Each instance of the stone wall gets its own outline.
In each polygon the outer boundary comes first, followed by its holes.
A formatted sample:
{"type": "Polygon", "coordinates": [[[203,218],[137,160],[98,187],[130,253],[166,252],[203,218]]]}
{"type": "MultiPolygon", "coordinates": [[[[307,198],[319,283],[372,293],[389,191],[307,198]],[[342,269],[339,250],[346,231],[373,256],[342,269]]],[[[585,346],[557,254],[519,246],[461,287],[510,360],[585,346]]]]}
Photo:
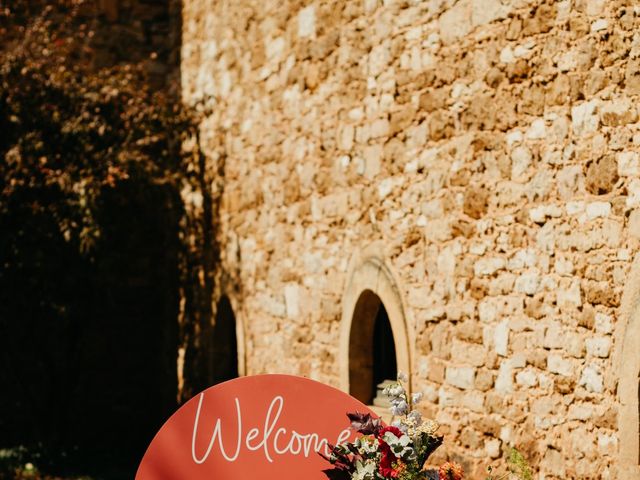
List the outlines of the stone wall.
{"type": "Polygon", "coordinates": [[[201,132],[210,167],[223,175],[211,188],[222,199],[220,292],[229,295],[239,321],[247,373],[280,372],[299,374],[344,387],[342,339],[354,272],[372,259],[387,271],[401,302],[394,332],[405,325],[412,389],[426,392],[425,412],[440,421],[448,442],[441,453],[463,461],[472,478],[482,478],[485,466],[515,445],[530,459],[542,478],[633,478],[638,473],[637,418],[618,418],[620,407],[632,412],[634,399],[618,398],[617,383],[625,365],[638,365],[639,352],[623,345],[635,306],[620,308],[622,295],[635,300],[639,284],[627,281],[640,240],[640,136],[637,105],[640,86],[640,7],[630,0],[429,0],[316,0],[187,0],[183,8],[182,87],[185,99],[206,109],[201,132]]]}

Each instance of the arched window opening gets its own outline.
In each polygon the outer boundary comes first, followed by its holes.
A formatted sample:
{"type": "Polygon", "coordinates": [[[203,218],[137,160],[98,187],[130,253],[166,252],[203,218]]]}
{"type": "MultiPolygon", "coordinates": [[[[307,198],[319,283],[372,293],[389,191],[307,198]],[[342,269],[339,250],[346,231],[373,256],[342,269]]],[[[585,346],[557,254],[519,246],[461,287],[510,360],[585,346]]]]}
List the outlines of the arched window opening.
{"type": "Polygon", "coordinates": [[[358,299],[354,312],[349,341],[349,376],[350,394],[367,405],[388,406],[384,398],[381,391],[386,381],[395,381],[397,374],[397,364],[394,338],[387,312],[380,298],[370,290],[365,290],[358,299]]]}
{"type": "Polygon", "coordinates": [[[238,350],[236,332],[236,319],[230,302],[227,296],[223,296],[220,300],[217,307],[213,335],[213,384],[215,384],[238,377],[238,350]]]}
{"type": "Polygon", "coordinates": [[[615,334],[614,366],[618,376],[617,392],[618,398],[618,470],[620,478],[640,478],[640,351],[638,347],[640,343],[640,257],[637,257],[631,269],[622,298],[615,334]]]}

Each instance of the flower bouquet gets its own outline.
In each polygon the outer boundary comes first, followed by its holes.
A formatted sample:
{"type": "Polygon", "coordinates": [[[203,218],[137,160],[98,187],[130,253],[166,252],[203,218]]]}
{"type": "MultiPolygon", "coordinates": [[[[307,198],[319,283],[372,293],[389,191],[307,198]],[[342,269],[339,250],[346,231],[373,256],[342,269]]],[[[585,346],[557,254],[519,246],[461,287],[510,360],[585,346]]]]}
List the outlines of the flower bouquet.
{"type": "Polygon", "coordinates": [[[322,472],[331,480],[378,480],[387,479],[410,480],[463,480],[463,469],[457,464],[448,462],[441,466],[439,470],[425,470],[424,465],[429,456],[443,443],[443,436],[437,435],[438,423],[423,419],[420,413],[414,408],[421,399],[422,395],[418,393],[409,397],[402,383],[406,381],[406,376],[399,374],[397,382],[385,388],[384,392],[390,399],[392,415],[400,417],[389,426],[383,426],[380,420],[369,415],[356,412],[346,414],[351,422],[351,427],[361,435],[353,441],[333,446],[329,456],[321,455],[334,466],[322,472]]]}

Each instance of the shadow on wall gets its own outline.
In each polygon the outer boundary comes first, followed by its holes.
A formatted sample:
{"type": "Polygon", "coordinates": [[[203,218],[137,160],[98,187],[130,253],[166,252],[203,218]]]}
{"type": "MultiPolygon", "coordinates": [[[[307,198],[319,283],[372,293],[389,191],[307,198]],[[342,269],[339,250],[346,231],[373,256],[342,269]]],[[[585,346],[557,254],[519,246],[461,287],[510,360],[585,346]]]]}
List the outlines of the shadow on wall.
{"type": "Polygon", "coordinates": [[[176,406],[175,352],[177,347],[178,274],[180,199],[175,192],[159,186],[129,182],[103,196],[99,221],[104,227],[92,260],[82,256],[60,237],[56,222],[45,215],[30,215],[27,210],[13,210],[12,218],[3,218],[0,287],[0,318],[4,319],[0,336],[0,382],[2,389],[0,411],[11,413],[0,417],[3,445],[27,445],[41,451],[44,458],[33,463],[52,469],[73,470],[84,473],[93,466],[104,471],[105,465],[129,469],[137,463],[147,443],[164,419],[176,406]]]}
{"type": "MultiPolygon", "coordinates": [[[[40,198],[50,190],[30,191],[0,217],[0,449],[27,446],[25,454],[16,453],[16,462],[32,462],[45,471],[55,474],[91,475],[97,478],[131,478],[152,437],[180,402],[216,381],[221,374],[215,362],[214,334],[230,340],[229,311],[221,307],[221,327],[213,331],[212,305],[219,250],[216,240],[219,194],[214,198],[210,187],[215,177],[224,178],[224,155],[218,161],[218,167],[211,170],[195,142],[188,179],[191,191],[202,199],[196,208],[184,199],[182,188],[173,183],[158,183],[142,176],[123,181],[101,193],[95,215],[101,234],[90,255],[84,255],[61,234],[59,220],[44,209],[31,209],[29,194],[46,206],[56,198],[40,198]],[[178,389],[177,357],[179,348],[186,350],[182,391],[178,389]]],[[[162,2],[102,0],[96,3],[108,9],[107,14],[97,17],[99,31],[95,47],[99,66],[112,63],[138,47],[127,37],[118,37],[118,32],[127,31],[136,38],[159,38],[172,45],[161,50],[150,65],[150,82],[156,83],[159,77],[179,78],[180,1],[168,0],[162,2]],[[143,32],[139,35],[126,25],[132,22],[143,32]]],[[[233,355],[235,350],[230,345],[217,355],[233,355]]],[[[0,480],[14,475],[3,476],[4,459],[0,458],[0,480]]],[[[229,365],[223,375],[237,375],[229,365]]],[[[123,61],[138,61],[136,55],[123,61]]]]}
{"type": "Polygon", "coordinates": [[[214,341],[213,346],[214,367],[212,384],[216,384],[222,382],[238,377],[238,348],[236,334],[236,319],[230,302],[228,296],[223,296],[218,303],[216,312],[213,336],[214,341]]]}

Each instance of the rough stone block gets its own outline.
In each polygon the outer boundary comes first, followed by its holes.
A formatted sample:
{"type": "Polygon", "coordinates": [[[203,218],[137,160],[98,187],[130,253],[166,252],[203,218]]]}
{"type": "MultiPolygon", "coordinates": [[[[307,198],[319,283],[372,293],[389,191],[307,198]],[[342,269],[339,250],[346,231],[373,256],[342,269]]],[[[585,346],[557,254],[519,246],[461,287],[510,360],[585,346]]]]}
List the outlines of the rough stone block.
{"type": "Polygon", "coordinates": [[[573,165],[562,168],[557,174],[556,177],[558,192],[560,194],[560,198],[565,199],[569,199],[574,197],[581,192],[584,191],[584,184],[585,186],[583,170],[581,166],[573,165]]]}
{"type": "Polygon", "coordinates": [[[468,34],[472,30],[471,9],[470,0],[460,0],[453,7],[448,9],[440,16],[439,21],[440,37],[444,44],[449,44],[462,37],[468,34]]]}
{"type": "Polygon", "coordinates": [[[454,406],[459,405],[460,401],[461,391],[449,388],[443,387],[439,388],[438,395],[438,404],[440,408],[445,408],[454,406]]]}
{"type": "Polygon", "coordinates": [[[376,138],[385,137],[389,135],[390,125],[389,120],[385,118],[381,118],[374,121],[371,125],[370,132],[372,138],[376,138]]]}
{"type": "Polygon", "coordinates": [[[599,16],[603,14],[607,5],[607,0],[584,0],[584,10],[587,15],[592,16],[599,16]]]}
{"type": "Polygon", "coordinates": [[[546,330],[543,343],[544,348],[553,349],[563,348],[565,340],[564,338],[562,325],[556,322],[550,325],[546,330]]]}
{"type": "Polygon", "coordinates": [[[597,445],[599,454],[602,455],[614,456],[618,450],[618,437],[614,434],[598,433],[597,445]]]}
{"type": "Polygon", "coordinates": [[[503,19],[506,18],[510,11],[511,7],[509,4],[504,4],[499,0],[472,0],[471,11],[471,18],[472,26],[475,27],[487,24],[499,19],[503,19]]]}
{"type": "Polygon", "coordinates": [[[350,124],[347,124],[338,129],[339,134],[338,137],[338,147],[345,151],[349,151],[352,149],[354,141],[354,126],[350,124]]]}
{"type": "Polygon", "coordinates": [[[494,377],[493,373],[489,370],[485,369],[479,369],[476,374],[475,379],[475,388],[479,390],[484,392],[490,390],[493,386],[494,381],[494,377]]]}
{"type": "Polygon", "coordinates": [[[379,173],[381,169],[382,160],[383,152],[382,146],[378,145],[372,145],[364,148],[364,166],[363,173],[366,178],[371,179],[375,178],[379,173]]]}
{"type": "Polygon", "coordinates": [[[616,156],[618,168],[617,170],[619,176],[627,176],[636,177],[640,176],[640,154],[637,152],[621,152],[616,156]]]}
{"type": "Polygon", "coordinates": [[[592,417],[594,413],[592,404],[584,403],[574,403],[569,406],[568,415],[569,420],[577,420],[584,421],[588,420],[592,417]]]}
{"type": "Polygon", "coordinates": [[[605,218],[609,216],[611,212],[611,204],[608,202],[592,202],[588,204],[587,203],[585,211],[587,220],[593,220],[597,218],[605,218]]]}
{"type": "Polygon", "coordinates": [[[640,179],[633,178],[629,183],[627,187],[628,195],[626,202],[627,207],[634,208],[640,205],[640,179]]]}
{"type": "Polygon", "coordinates": [[[291,319],[298,319],[300,312],[300,286],[296,284],[287,284],[284,289],[285,304],[286,310],[286,316],[291,319]]]}
{"type": "Polygon", "coordinates": [[[494,438],[485,441],[485,454],[490,458],[495,459],[500,457],[501,451],[501,440],[494,438]]]}
{"type": "Polygon", "coordinates": [[[575,358],[583,358],[585,351],[585,343],[583,338],[580,334],[574,333],[569,333],[565,335],[566,343],[565,347],[568,354],[575,358]]]}
{"type": "Polygon", "coordinates": [[[594,364],[591,364],[586,366],[583,370],[580,378],[579,385],[585,387],[589,391],[595,393],[602,393],[604,386],[603,381],[603,377],[600,371],[599,367],[594,364]]]}
{"type": "Polygon", "coordinates": [[[567,377],[573,375],[573,363],[568,359],[566,359],[561,356],[557,354],[549,354],[547,361],[547,370],[552,373],[556,373],[567,377]]]}
{"type": "Polygon", "coordinates": [[[513,392],[513,370],[509,361],[507,360],[503,360],[500,365],[499,371],[495,383],[495,392],[502,394],[508,394],[513,392]]]}
{"type": "Polygon", "coordinates": [[[562,281],[556,293],[558,306],[566,308],[576,307],[576,308],[582,305],[582,300],[580,283],[577,279],[570,282],[571,283],[562,281]]]}
{"type": "Polygon", "coordinates": [[[599,124],[599,116],[597,115],[597,111],[599,103],[597,100],[592,100],[575,106],[571,108],[572,125],[573,131],[576,136],[580,136],[597,131],[599,124]]]}
{"type": "Polygon", "coordinates": [[[603,125],[615,127],[624,125],[634,123],[638,120],[638,113],[636,103],[631,101],[630,99],[622,99],[604,103],[600,108],[600,117],[603,125]]]}
{"type": "Polygon", "coordinates": [[[486,214],[488,207],[488,200],[490,196],[489,192],[485,187],[472,186],[466,189],[464,196],[463,210],[465,214],[477,220],[486,214]]]}
{"type": "Polygon", "coordinates": [[[306,7],[299,11],[298,16],[298,36],[303,38],[308,37],[315,37],[316,31],[316,19],[315,6],[311,5],[306,7]]]}
{"type": "Polygon", "coordinates": [[[457,340],[454,340],[451,351],[452,358],[458,363],[471,365],[475,367],[479,367],[485,364],[487,352],[485,348],[481,345],[474,343],[461,342],[457,340]]]}
{"type": "Polygon", "coordinates": [[[433,382],[441,384],[444,382],[445,376],[445,368],[444,363],[440,360],[436,358],[433,358],[428,361],[427,372],[427,379],[433,382]]]}
{"type": "Polygon", "coordinates": [[[484,413],[485,411],[484,405],[485,399],[485,394],[475,391],[467,391],[460,397],[460,401],[457,405],[469,410],[473,412],[480,413],[484,413]]]}
{"type": "Polygon", "coordinates": [[[476,276],[484,276],[491,275],[498,271],[502,269],[506,266],[506,262],[503,258],[499,257],[495,257],[491,258],[484,258],[477,261],[474,265],[474,272],[476,276]]]}
{"type": "Polygon", "coordinates": [[[596,160],[589,162],[587,168],[585,184],[588,192],[597,195],[607,194],[613,190],[618,180],[618,165],[614,155],[608,154],[596,160]]]}
{"type": "Polygon", "coordinates": [[[600,334],[609,334],[613,332],[613,324],[611,316],[603,313],[595,313],[594,323],[596,332],[600,334]]]}
{"type": "Polygon", "coordinates": [[[586,340],[586,349],[588,354],[597,357],[603,358],[607,358],[609,355],[611,347],[611,337],[607,336],[599,337],[591,338],[586,340]]]}
{"type": "Polygon", "coordinates": [[[539,272],[535,269],[523,273],[516,279],[515,284],[515,288],[516,292],[521,293],[532,296],[537,292],[540,283],[540,279],[539,272]]]}
{"type": "Polygon", "coordinates": [[[538,382],[537,374],[531,369],[527,369],[517,373],[516,376],[516,383],[521,386],[527,387],[528,388],[532,388],[536,386],[538,382]]]}
{"type": "Polygon", "coordinates": [[[509,332],[509,324],[508,320],[504,320],[496,326],[494,331],[493,340],[495,350],[498,355],[504,356],[508,356],[509,332]]]}
{"type": "Polygon", "coordinates": [[[547,447],[542,460],[540,464],[542,471],[552,473],[560,478],[565,477],[566,467],[565,460],[561,452],[551,447],[547,447]]]}
{"type": "Polygon", "coordinates": [[[519,270],[525,268],[530,268],[535,266],[538,258],[536,253],[534,249],[530,248],[526,248],[517,250],[508,263],[508,269],[513,271],[514,270],[519,270]]]}
{"type": "Polygon", "coordinates": [[[630,58],[627,63],[627,67],[625,73],[625,88],[628,94],[635,95],[640,94],[640,57],[638,58],[630,58]]]}
{"type": "Polygon", "coordinates": [[[461,389],[468,390],[473,388],[474,381],[475,375],[475,368],[469,367],[446,367],[446,382],[449,384],[461,389]]]}
{"type": "Polygon", "coordinates": [[[528,176],[526,175],[532,163],[533,157],[531,151],[525,146],[516,146],[511,155],[512,166],[511,173],[511,178],[515,181],[522,181],[526,180],[528,176]]]}

